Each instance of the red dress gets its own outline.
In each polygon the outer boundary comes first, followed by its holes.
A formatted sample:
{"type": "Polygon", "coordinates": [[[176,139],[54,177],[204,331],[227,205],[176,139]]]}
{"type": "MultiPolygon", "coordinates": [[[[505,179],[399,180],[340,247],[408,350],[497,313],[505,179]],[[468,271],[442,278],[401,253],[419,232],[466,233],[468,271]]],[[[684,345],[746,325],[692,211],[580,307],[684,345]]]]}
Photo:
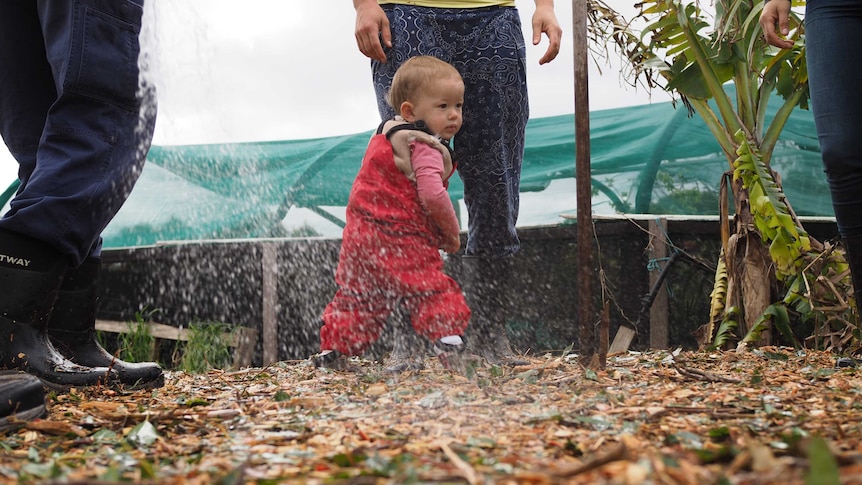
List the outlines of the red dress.
{"type": "Polygon", "coordinates": [[[413,326],[417,333],[431,340],[451,335],[463,335],[470,319],[470,311],[458,284],[443,272],[443,262],[439,252],[440,236],[438,229],[420,203],[415,183],[407,178],[395,165],[392,147],[386,135],[378,133],[372,137],[350,195],[336,279],[339,288],[333,300],[325,309],[321,331],[321,350],[335,350],[348,355],[359,355],[378,339],[391,312],[401,303],[409,310],[413,326]]]}

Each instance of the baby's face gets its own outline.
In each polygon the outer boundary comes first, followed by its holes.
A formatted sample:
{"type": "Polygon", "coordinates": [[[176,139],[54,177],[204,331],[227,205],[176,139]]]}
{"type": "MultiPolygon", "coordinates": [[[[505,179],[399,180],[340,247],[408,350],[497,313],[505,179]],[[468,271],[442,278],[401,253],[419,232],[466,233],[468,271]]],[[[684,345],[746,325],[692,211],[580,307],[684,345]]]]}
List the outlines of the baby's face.
{"type": "Polygon", "coordinates": [[[414,104],[413,114],[416,119],[424,120],[430,130],[437,135],[446,140],[450,140],[460,129],[462,124],[462,112],[464,93],[464,86],[462,81],[455,77],[448,77],[435,82],[414,104]]]}

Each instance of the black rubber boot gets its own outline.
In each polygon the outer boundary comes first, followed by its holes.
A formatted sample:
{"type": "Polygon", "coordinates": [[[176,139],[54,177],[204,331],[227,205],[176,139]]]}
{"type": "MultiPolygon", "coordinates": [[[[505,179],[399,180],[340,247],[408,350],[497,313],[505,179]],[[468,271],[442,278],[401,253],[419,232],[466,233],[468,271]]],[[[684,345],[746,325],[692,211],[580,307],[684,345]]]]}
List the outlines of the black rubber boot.
{"type": "Polygon", "coordinates": [[[77,365],[66,359],[52,346],[46,331],[46,326],[67,266],[65,258],[48,245],[24,236],[7,231],[0,231],[0,368],[21,370],[40,378],[45,385],[60,390],[75,387],[98,385],[112,381],[117,374],[107,368],[93,368],[77,365]]]}
{"type": "Polygon", "coordinates": [[[66,358],[77,364],[90,367],[106,367],[116,371],[120,384],[134,388],[160,387],[164,385],[163,371],[157,363],[131,363],[121,360],[107,352],[96,340],[95,319],[98,297],[97,285],[101,266],[101,258],[89,258],[79,268],[67,270],[58,294],[55,305],[47,326],[47,332],[55,348],[66,358]]]}
{"type": "Polygon", "coordinates": [[[4,434],[23,426],[26,422],[45,416],[46,412],[44,388],[41,381],[34,376],[18,371],[0,371],[0,435],[4,434]]]}
{"type": "Polygon", "coordinates": [[[490,365],[516,366],[530,364],[513,351],[506,332],[507,306],[506,288],[512,276],[512,258],[491,258],[464,255],[462,261],[463,291],[472,313],[471,320],[466,333],[468,344],[474,353],[482,357],[490,365]]]}

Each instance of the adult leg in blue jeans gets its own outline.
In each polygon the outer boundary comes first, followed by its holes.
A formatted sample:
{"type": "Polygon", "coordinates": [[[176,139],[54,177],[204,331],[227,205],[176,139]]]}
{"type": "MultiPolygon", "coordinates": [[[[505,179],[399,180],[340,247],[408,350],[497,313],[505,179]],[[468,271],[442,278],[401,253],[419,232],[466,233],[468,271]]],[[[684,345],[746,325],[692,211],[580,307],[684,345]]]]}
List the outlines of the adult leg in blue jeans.
{"type": "Polygon", "coordinates": [[[40,378],[47,385],[58,388],[93,385],[105,380],[125,383],[160,383],[162,372],[156,364],[136,366],[114,359],[95,342],[95,285],[101,247],[101,233],[125,201],[139,175],[152,137],[154,122],[154,103],[143,103],[144,95],[153,95],[139,83],[139,36],[143,13],[143,0],[9,0],[0,2],[0,135],[19,164],[20,188],[0,222],[0,367],[23,370],[40,378]],[[63,346],[59,352],[51,341],[63,346]]]}
{"type": "Polygon", "coordinates": [[[853,0],[815,0],[808,2],[805,17],[806,45],[811,102],[825,170],[829,186],[838,228],[845,244],[855,291],[862,289],[862,49],[862,4],[853,0]]]}

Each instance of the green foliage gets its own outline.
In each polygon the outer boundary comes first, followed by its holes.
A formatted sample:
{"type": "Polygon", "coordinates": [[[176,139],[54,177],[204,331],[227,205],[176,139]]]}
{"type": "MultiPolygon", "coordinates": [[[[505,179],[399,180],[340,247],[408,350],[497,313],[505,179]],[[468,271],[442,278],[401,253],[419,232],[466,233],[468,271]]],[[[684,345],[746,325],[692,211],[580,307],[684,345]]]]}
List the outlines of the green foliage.
{"type": "Polygon", "coordinates": [[[726,313],[715,333],[714,339],[710,348],[713,349],[718,349],[724,346],[733,336],[733,330],[738,327],[738,309],[732,309],[726,313]]]}
{"type": "Polygon", "coordinates": [[[769,167],[772,153],[793,108],[808,106],[808,81],[804,42],[804,26],[797,13],[791,12],[789,37],[795,41],[794,48],[783,50],[766,45],[758,20],[764,3],[747,0],[719,0],[708,5],[714,10],[706,13],[703,3],[692,0],[646,0],[638,4],[641,12],[630,23],[602,4],[594,10],[592,31],[604,33],[607,41],[629,60],[634,84],[658,87],[678,95],[691,112],[698,113],[723,149],[733,174],[732,204],[720,204],[721,220],[730,220],[730,206],[737,213],[733,239],[723,225],[722,242],[744,250],[730,252],[724,246],[712,293],[707,340],[722,346],[734,325],[757,321],[744,338],[747,343],[772,323],[793,345],[801,345],[789,329],[790,318],[815,321],[816,335],[828,335],[827,348],[858,347],[858,315],[849,294],[849,279],[840,277],[844,255],[822,248],[819,242],[811,241],[783,193],[778,175],[769,167]],[[746,259],[759,240],[766,245],[770,261],[761,264],[756,256],[746,259]],[[784,100],[772,119],[766,120],[767,104],[774,93],[784,100]],[[771,297],[761,290],[768,285],[777,288],[781,297],[775,302],[762,301],[771,297]],[[759,312],[767,308],[763,315],[745,315],[749,303],[759,312]],[[729,81],[736,87],[732,96],[724,88],[729,81]],[[758,264],[757,270],[748,272],[748,264],[758,264]],[[634,30],[641,20],[644,26],[640,31],[634,30]]]}
{"type": "MultiPolygon", "coordinates": [[[[754,222],[763,241],[768,247],[777,280],[784,280],[786,290],[782,299],[769,307],[760,318],[758,323],[743,340],[743,344],[752,344],[764,329],[769,328],[765,323],[771,321],[786,339],[796,347],[802,346],[791,330],[787,307],[794,308],[803,321],[813,319],[822,327],[825,322],[843,323],[822,333],[843,332],[852,337],[857,327],[852,322],[858,319],[854,308],[846,302],[846,296],[850,291],[850,279],[835,277],[846,271],[848,265],[842,256],[828,248],[821,252],[813,251],[809,237],[792,213],[782,190],[751,140],[746,139],[740,130],[736,135],[739,156],[734,163],[734,180],[741,180],[744,188],[748,189],[754,222]]],[[[831,345],[827,347],[839,349],[845,345],[831,345]]],[[[845,343],[859,338],[848,338],[845,343]]]]}
{"type": "Polygon", "coordinates": [[[787,310],[782,304],[776,304],[770,306],[760,317],[756,324],[743,339],[740,343],[746,345],[754,343],[759,339],[762,332],[769,328],[769,324],[772,323],[786,339],[792,343],[796,348],[801,348],[801,343],[798,341],[790,328],[790,322],[787,310]]]}
{"type": "Polygon", "coordinates": [[[805,485],[836,485],[841,483],[839,468],[836,458],[823,438],[814,436],[809,442],[806,451],[808,456],[809,468],[805,478],[805,485]]]}
{"type": "Polygon", "coordinates": [[[194,322],[189,327],[189,338],[184,347],[180,364],[180,369],[190,373],[203,373],[213,368],[218,369],[229,368],[232,364],[232,354],[229,342],[237,328],[224,323],[216,322],[194,322]]]}
{"type": "Polygon", "coordinates": [[[721,348],[726,342],[731,333],[732,329],[738,327],[738,322],[734,319],[738,311],[733,308],[725,310],[725,305],[728,286],[728,281],[727,268],[725,264],[724,251],[722,247],[717,264],[713,289],[710,295],[710,311],[706,334],[705,343],[715,336],[711,348],[721,348]],[[715,322],[721,320],[721,326],[714,332],[715,322]]]}
{"type": "MultiPolygon", "coordinates": [[[[237,337],[238,327],[223,323],[212,323],[192,322],[189,326],[189,340],[184,342],[176,340],[173,358],[167,359],[173,362],[174,366],[191,373],[202,373],[214,368],[222,369],[229,368],[233,361],[232,343],[237,337]]],[[[152,316],[158,311],[140,311],[135,313],[135,320],[128,323],[128,332],[116,334],[117,358],[130,362],[150,362],[159,361],[159,343],[163,342],[151,334],[150,323],[152,316]]],[[[97,332],[97,337],[103,348],[110,349],[110,345],[106,340],[104,332],[97,332]]]]}
{"type": "Polygon", "coordinates": [[[814,347],[841,352],[854,352],[862,341],[860,333],[858,308],[855,300],[848,297],[852,284],[849,274],[849,266],[841,250],[827,242],[819,253],[813,251],[803,255],[805,263],[799,271],[786,279],[786,292],[781,303],[796,315],[799,321],[813,324],[813,334],[809,337],[814,347]]]}
{"type": "Polygon", "coordinates": [[[673,176],[660,170],[656,175],[656,184],[653,191],[654,197],[658,195],[659,199],[650,204],[650,212],[657,214],[718,214],[718,194],[715,188],[700,183],[687,180],[684,174],[673,176]],[[665,193],[662,197],[661,192],[665,193]]]}
{"type": "Polygon", "coordinates": [[[737,152],[738,156],[733,163],[733,180],[741,180],[744,188],[748,190],[751,209],[754,221],[762,240],[769,245],[769,253],[776,266],[776,276],[780,279],[798,272],[803,262],[802,255],[812,248],[807,234],[792,216],[786,201],[786,197],[769,168],[763,160],[753,141],[746,138],[740,129],[734,137],[738,144],[737,152]]]}
{"type": "Polygon", "coordinates": [[[153,361],[156,339],[153,337],[147,324],[150,318],[155,312],[151,311],[146,312],[140,311],[135,313],[135,321],[128,323],[130,332],[118,334],[119,359],[129,362],[144,362],[153,361]]]}

